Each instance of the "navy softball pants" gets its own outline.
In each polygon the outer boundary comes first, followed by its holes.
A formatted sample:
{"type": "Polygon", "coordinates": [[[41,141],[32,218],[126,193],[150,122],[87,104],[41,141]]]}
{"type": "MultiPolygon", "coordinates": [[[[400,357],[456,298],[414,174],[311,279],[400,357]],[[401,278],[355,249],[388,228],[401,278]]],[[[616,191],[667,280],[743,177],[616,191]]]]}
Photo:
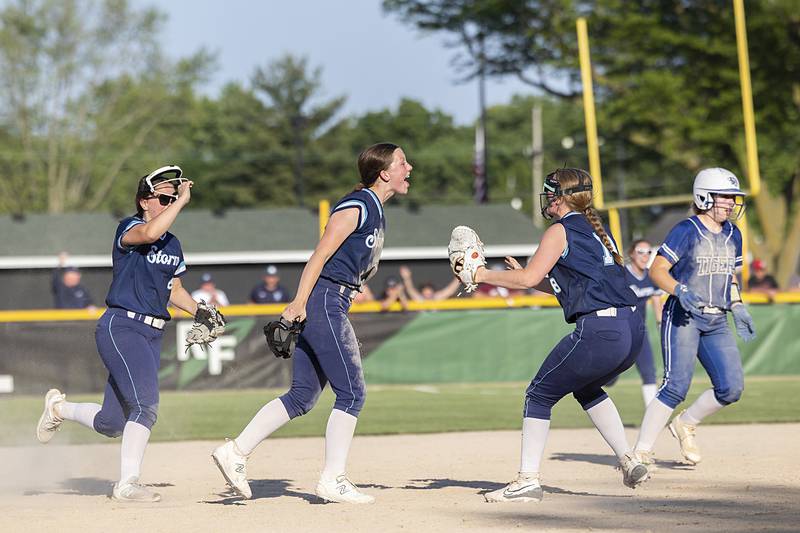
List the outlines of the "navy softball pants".
{"type": "Polygon", "coordinates": [[[150,429],[156,422],[159,400],[158,373],[160,362],[160,354],[163,331],[127,317],[126,311],[119,309],[108,309],[99,320],[96,327],[95,336],[98,351],[104,364],[109,372],[102,407],[94,419],[94,430],[109,437],[116,437],[122,434],[125,424],[129,421],[138,423],[150,429]]]}
{"type": "Polygon", "coordinates": [[[366,390],[359,346],[352,326],[347,316],[351,303],[350,298],[341,292],[339,285],[320,278],[310,296],[307,305],[307,323],[299,339],[293,357],[293,375],[290,390],[280,398],[291,418],[305,414],[315,405],[324,387],[329,382],[336,396],[334,408],[357,417],[365,402],[366,390]]]}
{"type": "Polygon", "coordinates": [[[577,319],[575,330],[559,342],[548,355],[527,389],[523,411],[523,417],[550,420],[552,407],[570,392],[586,411],[608,397],[602,387],[612,379],[632,366],[640,350],[644,336],[644,325],[640,316],[629,308],[617,309],[617,317],[599,317],[594,314],[587,314],[577,319]]]}

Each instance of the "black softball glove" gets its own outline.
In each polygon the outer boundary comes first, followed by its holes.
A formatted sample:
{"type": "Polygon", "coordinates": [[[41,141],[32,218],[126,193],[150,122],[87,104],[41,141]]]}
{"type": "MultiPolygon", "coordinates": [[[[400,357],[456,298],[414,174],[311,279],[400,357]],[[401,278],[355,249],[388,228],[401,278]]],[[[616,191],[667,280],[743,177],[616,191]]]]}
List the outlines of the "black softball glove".
{"type": "Polygon", "coordinates": [[[291,357],[294,351],[297,340],[303,330],[305,325],[305,321],[301,322],[298,321],[290,322],[281,317],[276,321],[272,321],[265,325],[263,330],[266,338],[267,345],[276,357],[287,359],[291,357]]]}

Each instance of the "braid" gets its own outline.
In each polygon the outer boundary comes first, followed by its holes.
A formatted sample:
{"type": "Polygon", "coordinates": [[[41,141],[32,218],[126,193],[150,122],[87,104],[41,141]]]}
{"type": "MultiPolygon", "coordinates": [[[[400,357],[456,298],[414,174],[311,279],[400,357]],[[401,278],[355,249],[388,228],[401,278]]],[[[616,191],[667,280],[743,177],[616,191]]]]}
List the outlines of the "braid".
{"type": "Polygon", "coordinates": [[[603,244],[611,254],[618,265],[623,265],[623,258],[616,252],[615,252],[610,239],[602,225],[600,218],[596,211],[590,206],[588,206],[582,210],[584,215],[592,226],[595,232],[600,238],[603,244]]]}

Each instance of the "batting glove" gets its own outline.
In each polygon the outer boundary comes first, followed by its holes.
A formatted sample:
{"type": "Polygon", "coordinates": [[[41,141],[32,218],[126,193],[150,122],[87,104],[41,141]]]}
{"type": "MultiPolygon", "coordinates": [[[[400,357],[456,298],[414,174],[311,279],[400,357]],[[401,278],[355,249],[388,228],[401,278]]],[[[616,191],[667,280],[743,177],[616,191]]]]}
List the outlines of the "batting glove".
{"type": "Polygon", "coordinates": [[[739,336],[744,342],[748,342],[756,338],[756,334],[753,320],[743,303],[736,303],[730,308],[733,315],[735,328],[739,336]]]}
{"type": "Polygon", "coordinates": [[[696,315],[701,314],[701,308],[700,310],[701,301],[699,297],[689,289],[686,285],[680,284],[675,288],[675,294],[684,310],[691,315],[696,315]]]}

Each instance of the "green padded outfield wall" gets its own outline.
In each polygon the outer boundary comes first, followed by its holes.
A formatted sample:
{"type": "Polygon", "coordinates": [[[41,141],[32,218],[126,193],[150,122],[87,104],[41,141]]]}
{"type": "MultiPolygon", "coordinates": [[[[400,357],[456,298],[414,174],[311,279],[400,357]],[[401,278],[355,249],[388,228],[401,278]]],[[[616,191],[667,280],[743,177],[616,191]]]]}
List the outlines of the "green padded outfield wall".
{"type": "MultiPolygon", "coordinates": [[[[529,381],[555,343],[574,328],[564,323],[561,308],[455,311],[421,312],[370,353],[364,362],[365,376],[368,383],[497,382],[508,381],[529,381]]],[[[757,327],[758,339],[748,344],[738,342],[747,375],[781,375],[800,374],[800,305],[749,305],[757,327]]],[[[648,330],[656,362],[659,381],[663,367],[658,333],[654,319],[648,316],[648,330]]],[[[635,379],[639,376],[633,366],[621,377],[635,379]]]]}

